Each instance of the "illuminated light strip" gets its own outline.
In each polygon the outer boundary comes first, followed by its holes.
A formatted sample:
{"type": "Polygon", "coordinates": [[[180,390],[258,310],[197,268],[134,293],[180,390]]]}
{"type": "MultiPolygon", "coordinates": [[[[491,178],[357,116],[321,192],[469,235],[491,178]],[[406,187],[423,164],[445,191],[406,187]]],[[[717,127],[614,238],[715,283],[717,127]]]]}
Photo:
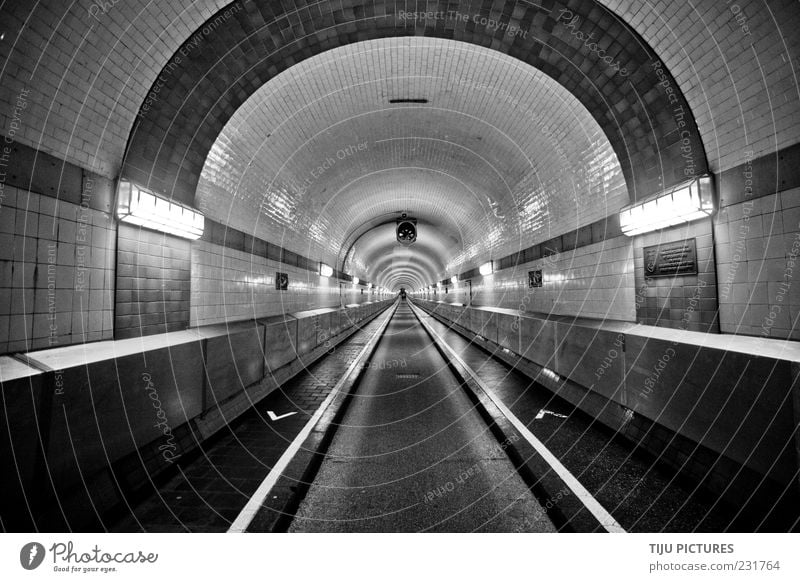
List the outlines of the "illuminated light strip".
{"type": "Polygon", "coordinates": [[[542,367],[540,373],[554,382],[559,383],[561,380],[560,376],[555,372],[546,367],[542,367]]]}
{"type": "MultiPolygon", "coordinates": [[[[604,529],[610,533],[626,533],[626,531],[577,479],[549,450],[539,439],[534,436],[521,420],[508,409],[505,405],[463,360],[418,313],[417,315],[422,324],[436,339],[441,347],[448,353],[450,358],[461,366],[526,440],[543,458],[575,495],[599,522],[604,529]]],[[[416,307],[412,306],[413,311],[417,311],[416,307]]]]}
{"type": "Polygon", "coordinates": [[[394,313],[395,309],[390,309],[384,320],[376,331],[310,419],[275,464],[228,529],[226,533],[244,533],[261,508],[268,495],[312,431],[326,410],[355,371],[359,372],[365,368],[363,364],[371,354],[374,347],[386,328],[394,313]]]}
{"type": "Polygon", "coordinates": [[[671,190],[641,202],[623,208],[620,212],[620,227],[623,233],[628,236],[633,236],[689,222],[710,216],[714,210],[711,179],[709,175],[679,185],[671,190]]]}
{"type": "Polygon", "coordinates": [[[117,216],[120,221],[184,238],[195,240],[201,237],[204,231],[204,218],[203,214],[193,209],[157,196],[151,192],[129,181],[120,181],[117,216]]]}

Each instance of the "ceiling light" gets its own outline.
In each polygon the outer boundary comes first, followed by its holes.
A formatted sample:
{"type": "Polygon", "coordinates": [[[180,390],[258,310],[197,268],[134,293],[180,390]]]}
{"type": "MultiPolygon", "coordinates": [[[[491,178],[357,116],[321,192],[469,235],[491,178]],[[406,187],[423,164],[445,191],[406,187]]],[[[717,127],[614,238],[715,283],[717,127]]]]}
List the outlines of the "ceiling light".
{"type": "Polygon", "coordinates": [[[453,275],[450,280],[453,285],[457,284],[458,282],[458,277],[457,275],[453,275]]]}
{"type": "Polygon", "coordinates": [[[360,281],[361,280],[357,277],[353,277],[352,281],[354,285],[358,285],[360,281]]]}
{"type": "Polygon", "coordinates": [[[668,191],[634,204],[627,206],[620,211],[620,224],[622,232],[629,237],[700,219],[711,215],[714,211],[711,176],[704,176],[682,184],[668,191]]]}
{"type": "Polygon", "coordinates": [[[490,262],[485,263],[479,267],[479,271],[480,275],[484,276],[489,275],[493,273],[493,261],[488,261],[490,262]]]}
{"type": "Polygon", "coordinates": [[[129,181],[120,181],[117,214],[120,221],[184,238],[195,240],[201,237],[204,231],[204,216],[194,209],[160,197],[148,191],[129,181]]]}
{"type": "Polygon", "coordinates": [[[397,241],[406,246],[410,245],[416,241],[417,237],[417,229],[416,225],[417,221],[415,218],[408,218],[404,212],[396,222],[396,235],[397,241]]]}
{"type": "Polygon", "coordinates": [[[333,268],[328,265],[324,263],[320,263],[319,266],[319,274],[324,277],[329,277],[333,275],[333,268]]]}

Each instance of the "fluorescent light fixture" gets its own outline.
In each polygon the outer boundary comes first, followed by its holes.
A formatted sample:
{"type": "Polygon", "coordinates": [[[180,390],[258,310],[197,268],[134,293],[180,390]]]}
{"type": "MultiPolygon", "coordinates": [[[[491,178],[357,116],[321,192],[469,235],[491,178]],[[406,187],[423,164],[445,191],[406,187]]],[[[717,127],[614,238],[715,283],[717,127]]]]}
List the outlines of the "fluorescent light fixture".
{"type": "Polygon", "coordinates": [[[453,275],[450,280],[453,285],[454,283],[454,285],[458,283],[458,277],[457,275],[453,275]]]}
{"type": "Polygon", "coordinates": [[[352,280],[352,281],[354,285],[358,285],[360,281],[361,280],[357,277],[353,277],[352,280]]]}
{"type": "Polygon", "coordinates": [[[117,209],[117,215],[120,221],[184,238],[195,240],[202,236],[204,229],[204,218],[203,214],[187,206],[164,199],[145,189],[129,181],[120,181],[117,209]]]}
{"type": "Polygon", "coordinates": [[[665,228],[710,216],[714,210],[711,176],[703,176],[681,184],[670,190],[623,208],[620,212],[620,223],[621,229],[625,235],[632,236],[665,228]]]}
{"type": "Polygon", "coordinates": [[[324,277],[329,277],[333,275],[333,268],[328,265],[324,263],[320,263],[319,266],[319,274],[324,277]]]}
{"type": "Polygon", "coordinates": [[[546,377],[555,382],[560,382],[561,380],[560,376],[556,372],[546,367],[542,367],[541,374],[546,377]]]}
{"type": "Polygon", "coordinates": [[[485,263],[479,267],[479,271],[480,275],[484,276],[489,275],[493,273],[493,261],[488,261],[490,262],[485,263]]]}

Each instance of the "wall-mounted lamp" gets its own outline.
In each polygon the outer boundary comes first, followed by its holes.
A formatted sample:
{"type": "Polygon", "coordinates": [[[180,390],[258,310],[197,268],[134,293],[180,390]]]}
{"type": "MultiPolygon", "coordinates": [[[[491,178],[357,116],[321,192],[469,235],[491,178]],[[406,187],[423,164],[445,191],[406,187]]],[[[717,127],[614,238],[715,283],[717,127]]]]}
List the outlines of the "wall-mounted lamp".
{"type": "Polygon", "coordinates": [[[484,276],[492,274],[494,269],[493,268],[493,261],[489,261],[489,262],[483,264],[479,267],[479,271],[480,275],[484,276]]]}
{"type": "Polygon", "coordinates": [[[324,277],[329,277],[333,275],[333,268],[328,265],[324,263],[320,263],[319,266],[319,274],[324,277]]]}
{"type": "Polygon", "coordinates": [[[555,382],[560,382],[561,380],[560,376],[555,372],[547,367],[543,367],[540,373],[544,376],[555,382]]]}
{"type": "Polygon", "coordinates": [[[199,212],[189,207],[164,199],[148,191],[129,181],[121,181],[119,185],[119,192],[117,208],[117,216],[120,221],[184,238],[195,240],[202,236],[204,229],[204,216],[199,212]]]}
{"type": "Polygon", "coordinates": [[[703,176],[681,184],[670,190],[631,205],[627,206],[620,211],[620,224],[622,232],[628,236],[632,236],[661,229],[710,216],[714,210],[711,176],[703,176]]]}

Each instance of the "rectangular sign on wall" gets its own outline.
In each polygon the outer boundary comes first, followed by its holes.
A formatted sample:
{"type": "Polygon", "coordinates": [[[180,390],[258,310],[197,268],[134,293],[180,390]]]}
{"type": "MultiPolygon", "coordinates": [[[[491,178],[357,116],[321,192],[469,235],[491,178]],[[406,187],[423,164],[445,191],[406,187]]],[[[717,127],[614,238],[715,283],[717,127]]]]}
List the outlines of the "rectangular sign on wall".
{"type": "Polygon", "coordinates": [[[288,290],[288,274],[284,273],[276,272],[275,279],[275,290],[288,290]]]}
{"type": "Polygon", "coordinates": [[[697,274],[697,266],[696,243],[695,239],[688,239],[683,241],[651,246],[644,248],[644,275],[648,278],[652,278],[682,275],[692,275],[697,274]]]}
{"type": "Polygon", "coordinates": [[[542,270],[537,270],[533,271],[528,271],[528,278],[529,288],[542,287],[542,270]]]}

